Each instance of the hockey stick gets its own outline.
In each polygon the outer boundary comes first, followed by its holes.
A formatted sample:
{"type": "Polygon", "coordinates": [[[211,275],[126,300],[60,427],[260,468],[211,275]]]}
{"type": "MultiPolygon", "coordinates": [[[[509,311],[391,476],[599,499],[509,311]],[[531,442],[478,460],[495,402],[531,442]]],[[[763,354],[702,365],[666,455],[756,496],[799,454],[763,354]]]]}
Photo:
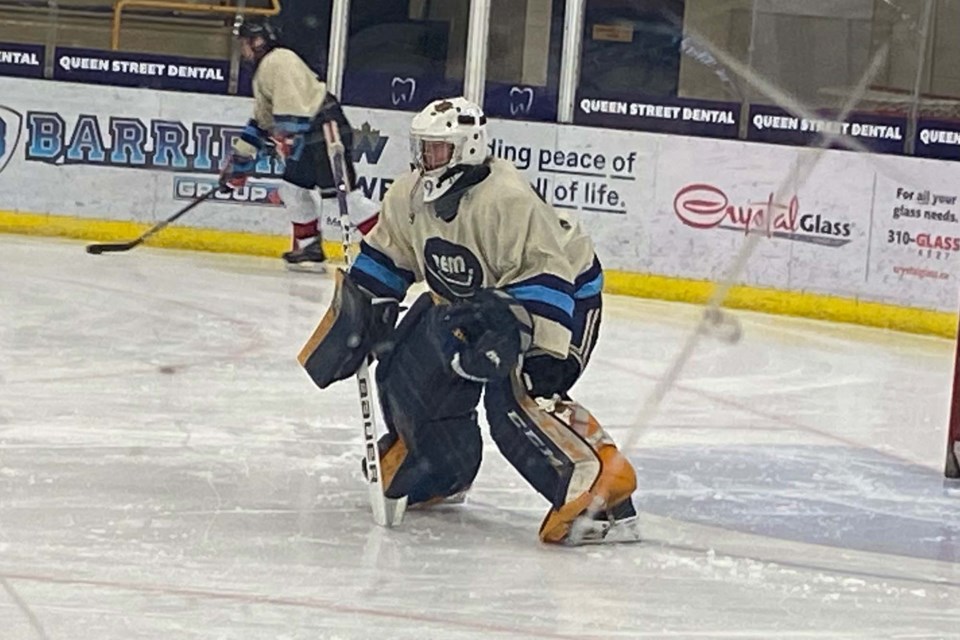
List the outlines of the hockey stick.
{"type": "MultiPolygon", "coordinates": [[[[382,526],[390,527],[398,524],[402,521],[407,501],[405,496],[399,499],[390,499],[385,496],[378,445],[379,436],[373,401],[368,356],[360,367],[356,375],[358,384],[363,425],[364,453],[368,491],[375,522],[382,526]]],[[[328,121],[322,126],[336,188],[336,194],[340,213],[339,220],[345,261],[349,269],[350,263],[351,229],[347,199],[347,195],[352,189],[344,163],[345,149],[340,137],[337,123],[328,121]]]]}
{"type": "Polygon", "coordinates": [[[107,252],[122,252],[130,250],[138,246],[143,243],[149,238],[165,228],[185,214],[223,189],[223,187],[211,190],[205,194],[196,198],[189,204],[171,216],[155,225],[144,233],[139,237],[129,242],[111,243],[99,243],[91,244],[86,247],[86,252],[91,254],[98,255],[107,252]]]}

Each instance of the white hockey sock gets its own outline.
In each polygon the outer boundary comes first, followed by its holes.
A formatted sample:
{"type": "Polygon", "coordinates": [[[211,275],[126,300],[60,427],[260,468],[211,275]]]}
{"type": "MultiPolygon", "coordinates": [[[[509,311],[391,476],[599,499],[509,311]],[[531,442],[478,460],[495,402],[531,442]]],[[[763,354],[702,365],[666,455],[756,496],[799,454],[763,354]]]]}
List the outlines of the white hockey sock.
{"type": "Polygon", "coordinates": [[[380,209],[379,204],[364,196],[361,191],[355,190],[347,194],[347,203],[349,216],[352,227],[359,228],[368,220],[376,215],[380,209]]]}
{"type": "Polygon", "coordinates": [[[320,202],[314,189],[305,189],[289,183],[283,182],[280,187],[280,194],[292,223],[308,223],[320,217],[320,202]]]}

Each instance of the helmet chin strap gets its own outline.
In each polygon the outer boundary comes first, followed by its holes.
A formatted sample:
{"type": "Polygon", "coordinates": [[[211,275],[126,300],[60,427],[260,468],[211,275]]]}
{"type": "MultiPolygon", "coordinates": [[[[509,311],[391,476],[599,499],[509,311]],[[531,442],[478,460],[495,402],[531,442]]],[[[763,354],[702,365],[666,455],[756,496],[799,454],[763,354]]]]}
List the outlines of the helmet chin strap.
{"type": "Polygon", "coordinates": [[[446,179],[447,184],[440,196],[433,200],[435,215],[445,222],[451,222],[457,215],[460,202],[470,188],[481,182],[490,174],[491,170],[487,163],[482,165],[458,165],[450,169],[441,176],[440,180],[446,179]]]}

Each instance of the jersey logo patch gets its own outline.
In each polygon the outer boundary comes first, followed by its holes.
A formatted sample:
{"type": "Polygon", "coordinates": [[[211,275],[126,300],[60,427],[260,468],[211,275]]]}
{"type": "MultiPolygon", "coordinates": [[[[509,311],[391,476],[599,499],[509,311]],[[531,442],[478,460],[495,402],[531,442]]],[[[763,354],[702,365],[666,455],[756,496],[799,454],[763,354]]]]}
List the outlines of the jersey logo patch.
{"type": "Polygon", "coordinates": [[[468,298],[483,287],[483,270],[478,259],[469,249],[436,237],[427,239],[425,246],[425,272],[427,283],[431,289],[448,300],[468,298]]]}

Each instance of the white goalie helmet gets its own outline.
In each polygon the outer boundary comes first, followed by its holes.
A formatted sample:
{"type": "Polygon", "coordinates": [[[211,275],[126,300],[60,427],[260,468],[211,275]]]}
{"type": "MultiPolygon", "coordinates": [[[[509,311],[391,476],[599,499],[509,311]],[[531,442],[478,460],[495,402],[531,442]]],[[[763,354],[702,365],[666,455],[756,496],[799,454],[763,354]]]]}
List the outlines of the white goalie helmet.
{"type": "Polygon", "coordinates": [[[478,105],[462,97],[457,97],[434,101],[413,118],[410,135],[412,159],[415,168],[420,174],[424,192],[424,202],[431,202],[443,195],[455,182],[459,174],[449,170],[460,165],[481,165],[488,157],[486,127],[486,117],[478,105]]]}

